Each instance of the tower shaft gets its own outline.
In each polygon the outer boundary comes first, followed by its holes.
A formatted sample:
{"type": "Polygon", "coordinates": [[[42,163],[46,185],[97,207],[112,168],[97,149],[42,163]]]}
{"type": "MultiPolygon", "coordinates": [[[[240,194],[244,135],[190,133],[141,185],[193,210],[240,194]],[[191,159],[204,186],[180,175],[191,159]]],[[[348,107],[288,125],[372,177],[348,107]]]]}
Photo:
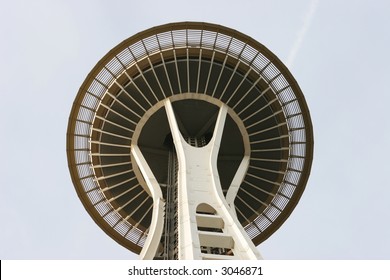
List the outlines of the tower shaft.
{"type": "Polygon", "coordinates": [[[178,223],[177,227],[178,233],[178,259],[257,259],[261,258],[256,248],[245,232],[234,213],[226,201],[222,192],[217,169],[217,158],[227,112],[227,107],[222,105],[219,112],[212,139],[205,147],[193,147],[186,142],[180,132],[171,103],[169,99],[164,103],[178,159],[178,223]]]}

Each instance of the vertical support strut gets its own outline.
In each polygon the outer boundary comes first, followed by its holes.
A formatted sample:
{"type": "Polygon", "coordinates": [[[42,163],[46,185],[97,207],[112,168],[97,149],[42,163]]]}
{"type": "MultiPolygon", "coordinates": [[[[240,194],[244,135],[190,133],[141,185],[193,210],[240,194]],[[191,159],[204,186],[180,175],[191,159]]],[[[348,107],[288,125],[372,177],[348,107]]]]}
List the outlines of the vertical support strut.
{"type": "MultiPolygon", "coordinates": [[[[165,102],[165,107],[172,136],[178,159],[178,259],[261,259],[261,256],[241,225],[234,212],[228,204],[223,195],[217,168],[217,160],[227,113],[227,105],[221,105],[212,138],[205,147],[193,147],[186,142],[181,133],[170,101],[168,98],[165,102]]],[[[248,163],[244,162],[237,172],[236,181],[242,178],[243,169],[248,163]]]]}
{"type": "Polygon", "coordinates": [[[132,145],[131,152],[145,180],[145,181],[153,200],[153,207],[151,224],[149,230],[147,238],[140,254],[141,259],[151,260],[155,257],[160,241],[163,230],[163,223],[162,223],[164,216],[164,203],[162,194],[161,189],[158,183],[144,157],[141,151],[137,145],[132,145]]]}

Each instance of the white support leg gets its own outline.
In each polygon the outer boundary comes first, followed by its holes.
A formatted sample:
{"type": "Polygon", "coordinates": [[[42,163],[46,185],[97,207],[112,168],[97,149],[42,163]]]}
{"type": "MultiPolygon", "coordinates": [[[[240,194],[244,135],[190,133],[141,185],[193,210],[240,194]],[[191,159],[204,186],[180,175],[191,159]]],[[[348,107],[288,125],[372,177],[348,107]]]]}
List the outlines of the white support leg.
{"type": "MultiPolygon", "coordinates": [[[[219,112],[212,139],[206,146],[200,148],[190,146],[184,139],[180,133],[175,115],[169,98],[165,103],[165,107],[178,159],[179,166],[178,171],[178,227],[179,259],[227,259],[231,258],[242,259],[260,259],[261,256],[241,225],[238,220],[235,214],[228,205],[223,195],[217,168],[217,158],[224,128],[227,111],[226,105],[222,105],[219,112]],[[201,246],[224,248],[230,248],[234,256],[212,254],[206,254],[201,252],[201,246]],[[209,218],[217,221],[221,228],[222,232],[215,232],[198,230],[199,223],[208,224],[209,218]],[[200,205],[208,205],[210,209],[215,209],[214,215],[197,215],[197,210],[200,205]]],[[[242,163],[243,167],[239,168],[238,175],[236,174],[234,182],[238,182],[241,178],[246,163],[242,163]]]]}
{"type": "Polygon", "coordinates": [[[155,257],[161,238],[163,230],[164,222],[164,205],[165,205],[160,187],[145,159],[143,156],[141,151],[137,145],[132,145],[131,150],[133,156],[145,180],[146,184],[153,199],[153,207],[152,218],[147,238],[140,254],[140,259],[151,260],[155,257]]]}
{"type": "Polygon", "coordinates": [[[246,155],[245,155],[242,160],[231,183],[231,184],[228,189],[228,191],[226,195],[226,200],[228,204],[235,216],[237,216],[234,204],[235,199],[239,190],[240,185],[243,181],[249,166],[250,161],[250,157],[246,155]]]}

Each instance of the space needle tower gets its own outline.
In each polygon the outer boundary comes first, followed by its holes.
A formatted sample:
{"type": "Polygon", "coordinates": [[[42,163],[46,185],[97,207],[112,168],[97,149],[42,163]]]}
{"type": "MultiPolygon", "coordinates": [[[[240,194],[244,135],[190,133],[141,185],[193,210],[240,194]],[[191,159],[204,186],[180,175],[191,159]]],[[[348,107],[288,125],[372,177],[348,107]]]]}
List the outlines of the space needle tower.
{"type": "Polygon", "coordinates": [[[96,64],[79,89],[70,114],[67,133],[67,155],[70,174],[80,200],[97,225],[118,243],[145,259],[262,259],[256,246],[273,234],[289,216],[297,204],[305,188],[311,168],[313,149],[313,133],[309,111],[301,90],[291,73],[275,55],[259,42],[235,30],[215,24],[192,22],[180,22],[155,27],[139,33],[125,40],[110,51],[96,64]]]}

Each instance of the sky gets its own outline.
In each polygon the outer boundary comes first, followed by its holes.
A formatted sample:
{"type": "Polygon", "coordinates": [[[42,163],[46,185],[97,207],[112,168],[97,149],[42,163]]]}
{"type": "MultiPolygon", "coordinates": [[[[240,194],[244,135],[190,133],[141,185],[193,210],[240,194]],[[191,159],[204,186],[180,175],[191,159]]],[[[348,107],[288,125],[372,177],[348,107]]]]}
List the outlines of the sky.
{"type": "Polygon", "coordinates": [[[390,166],[389,82],[390,76],[390,1],[354,0],[317,0],[283,1],[244,0],[150,1],[100,1],[0,0],[0,218],[0,259],[134,259],[139,258],[109,238],[93,221],[84,209],[77,196],[71,181],[66,158],[66,129],[72,104],[80,86],[89,72],[108,51],[125,39],[150,27],[171,22],[188,21],[212,22],[236,29],[262,43],[279,57],[289,68],[301,87],[309,107],[313,123],[315,144],[312,171],[305,191],[295,210],[280,229],[258,247],[265,259],[331,260],[348,259],[390,259],[390,181],[388,177],[390,166]]]}

